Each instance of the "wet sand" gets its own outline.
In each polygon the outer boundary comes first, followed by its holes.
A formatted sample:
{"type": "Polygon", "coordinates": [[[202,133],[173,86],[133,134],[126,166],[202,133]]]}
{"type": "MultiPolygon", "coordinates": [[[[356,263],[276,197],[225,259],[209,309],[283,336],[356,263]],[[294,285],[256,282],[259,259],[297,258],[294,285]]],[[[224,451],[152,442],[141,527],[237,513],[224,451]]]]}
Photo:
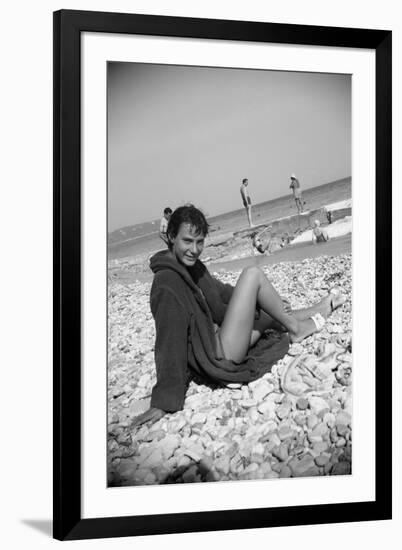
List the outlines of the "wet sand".
{"type": "MultiPolygon", "coordinates": [[[[315,245],[311,243],[304,243],[280,249],[269,255],[263,254],[252,256],[243,257],[238,259],[231,259],[227,261],[211,262],[205,262],[211,272],[234,271],[239,271],[250,265],[267,266],[282,262],[296,261],[323,256],[337,256],[343,254],[349,254],[351,251],[351,233],[331,240],[326,243],[322,243],[315,245]]],[[[137,272],[117,269],[109,270],[109,273],[113,273],[113,280],[126,283],[135,282],[152,282],[153,275],[149,270],[137,272]]]]}
{"type": "Polygon", "coordinates": [[[249,265],[256,265],[260,266],[276,264],[280,262],[295,261],[300,261],[307,258],[315,258],[319,256],[336,256],[342,254],[347,254],[351,252],[351,234],[350,234],[322,243],[315,245],[311,243],[305,243],[284,248],[269,255],[262,254],[258,256],[252,256],[226,262],[210,263],[208,266],[210,270],[240,270],[249,265]]]}

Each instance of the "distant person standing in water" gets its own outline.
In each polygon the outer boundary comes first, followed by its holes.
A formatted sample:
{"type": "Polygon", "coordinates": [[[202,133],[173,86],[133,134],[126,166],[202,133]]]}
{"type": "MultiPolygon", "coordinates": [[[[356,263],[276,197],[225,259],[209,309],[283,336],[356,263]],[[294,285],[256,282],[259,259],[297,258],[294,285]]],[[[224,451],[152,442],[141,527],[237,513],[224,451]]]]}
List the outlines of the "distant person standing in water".
{"type": "Polygon", "coordinates": [[[240,189],[240,193],[242,198],[243,206],[245,207],[248,221],[250,227],[253,227],[251,212],[251,199],[248,190],[248,179],[246,178],[241,181],[243,182],[242,183],[240,189]]]}
{"type": "Polygon", "coordinates": [[[303,202],[301,189],[299,180],[296,178],[295,174],[291,174],[291,182],[290,187],[293,191],[293,195],[298,211],[299,214],[303,212],[303,202]]]}
{"type": "Polygon", "coordinates": [[[160,238],[166,243],[164,244],[168,244],[167,231],[168,223],[170,219],[172,213],[172,209],[170,207],[166,207],[164,210],[163,217],[161,218],[159,234],[160,238]]]}

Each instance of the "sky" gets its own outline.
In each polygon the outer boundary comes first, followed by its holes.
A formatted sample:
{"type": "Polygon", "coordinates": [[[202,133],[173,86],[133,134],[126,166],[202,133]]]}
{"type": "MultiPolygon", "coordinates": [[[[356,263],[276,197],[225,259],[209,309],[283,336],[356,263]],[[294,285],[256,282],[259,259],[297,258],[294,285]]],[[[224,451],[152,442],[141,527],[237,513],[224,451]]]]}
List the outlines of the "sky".
{"type": "Polygon", "coordinates": [[[290,174],[295,173],[303,189],[351,176],[351,75],[161,65],[112,62],[108,64],[108,231],[161,217],[164,208],[169,205],[172,209],[190,201],[210,216],[241,208],[240,186],[243,178],[248,178],[250,195],[253,203],[263,202],[290,193],[290,174]]]}

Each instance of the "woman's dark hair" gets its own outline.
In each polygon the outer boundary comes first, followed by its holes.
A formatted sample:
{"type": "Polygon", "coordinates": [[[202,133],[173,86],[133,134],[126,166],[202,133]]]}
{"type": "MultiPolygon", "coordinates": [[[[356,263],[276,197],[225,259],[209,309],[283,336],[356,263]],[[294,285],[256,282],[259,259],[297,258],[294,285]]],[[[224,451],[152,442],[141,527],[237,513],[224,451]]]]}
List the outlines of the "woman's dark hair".
{"type": "Polygon", "coordinates": [[[174,210],[169,220],[167,230],[167,234],[170,244],[170,240],[176,237],[179,231],[181,224],[188,224],[192,227],[194,227],[197,233],[206,236],[209,230],[209,225],[203,213],[192,204],[187,204],[189,205],[181,206],[174,210]]]}

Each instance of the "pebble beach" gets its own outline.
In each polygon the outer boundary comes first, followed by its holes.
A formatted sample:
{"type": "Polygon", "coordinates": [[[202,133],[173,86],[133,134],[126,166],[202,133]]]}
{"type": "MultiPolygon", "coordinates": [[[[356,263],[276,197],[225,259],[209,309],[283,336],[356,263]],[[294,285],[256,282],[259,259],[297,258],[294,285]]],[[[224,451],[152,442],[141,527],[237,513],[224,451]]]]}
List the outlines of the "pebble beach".
{"type": "MultiPolygon", "coordinates": [[[[352,474],[352,287],[351,256],[349,252],[333,255],[320,255],[295,261],[278,261],[261,267],[282,297],[289,301],[293,309],[307,307],[318,301],[334,287],[340,288],[347,298],[345,304],[333,312],[322,329],[300,343],[291,346],[287,355],[273,366],[272,371],[248,385],[213,388],[195,380],[190,383],[183,410],[167,415],[151,426],[131,427],[132,418],[148,408],[152,388],[155,382],[154,345],[155,336],[153,319],[149,308],[150,277],[141,279],[131,277],[123,259],[109,269],[108,302],[108,486],[153,485],[157,484],[343,475],[352,474]]],[[[235,284],[241,269],[215,269],[210,265],[209,270],[223,282],[235,284]]]]}

